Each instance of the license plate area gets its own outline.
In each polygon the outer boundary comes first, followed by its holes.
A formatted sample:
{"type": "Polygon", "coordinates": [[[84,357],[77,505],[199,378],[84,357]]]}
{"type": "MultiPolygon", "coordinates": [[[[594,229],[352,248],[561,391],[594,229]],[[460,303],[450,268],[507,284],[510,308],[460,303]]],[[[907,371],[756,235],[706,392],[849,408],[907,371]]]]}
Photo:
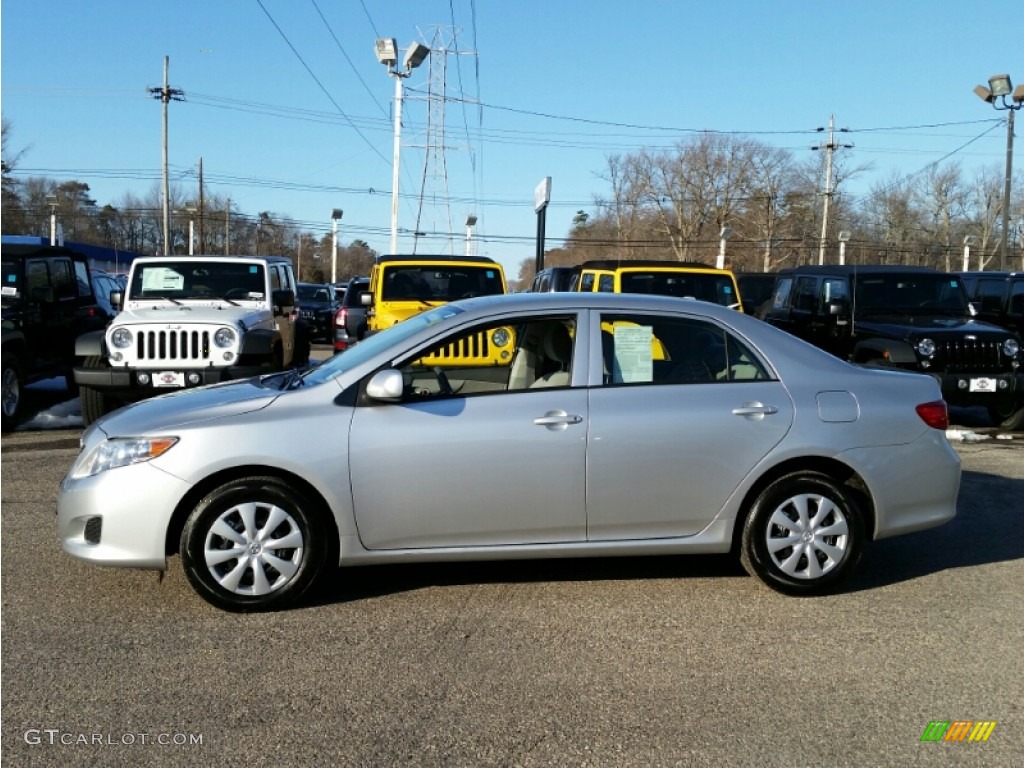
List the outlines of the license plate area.
{"type": "Polygon", "coordinates": [[[994,393],[997,389],[997,379],[988,377],[978,377],[976,378],[971,378],[969,384],[969,391],[979,393],[994,393]]]}
{"type": "Polygon", "coordinates": [[[185,386],[185,376],[184,372],[176,371],[163,371],[152,374],[152,383],[155,388],[179,388],[185,386]]]}

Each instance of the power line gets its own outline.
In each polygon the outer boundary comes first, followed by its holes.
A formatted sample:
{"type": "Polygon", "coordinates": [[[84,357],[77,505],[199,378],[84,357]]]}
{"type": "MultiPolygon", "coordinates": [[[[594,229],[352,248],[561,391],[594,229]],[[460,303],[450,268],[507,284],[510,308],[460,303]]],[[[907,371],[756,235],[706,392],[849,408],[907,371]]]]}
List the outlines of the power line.
{"type": "Polygon", "coordinates": [[[316,0],[310,0],[324,24],[340,51],[367,92],[385,116],[388,117],[388,111],[378,100],[361,75],[335,34],[327,20],[324,16],[316,0]]]}

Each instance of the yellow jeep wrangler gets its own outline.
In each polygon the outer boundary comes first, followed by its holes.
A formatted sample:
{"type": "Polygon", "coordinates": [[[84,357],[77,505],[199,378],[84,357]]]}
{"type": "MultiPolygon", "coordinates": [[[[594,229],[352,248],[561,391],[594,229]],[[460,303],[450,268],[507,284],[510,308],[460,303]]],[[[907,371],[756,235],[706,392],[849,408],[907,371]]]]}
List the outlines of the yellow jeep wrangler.
{"type": "Polygon", "coordinates": [[[681,262],[658,260],[621,261],[617,260],[594,260],[585,262],[577,267],[579,273],[574,285],[576,291],[590,292],[639,293],[673,296],[703,300],[733,308],[742,313],[742,306],[737,282],[731,271],[714,268],[698,262],[681,262]]]}
{"type": "MultiPolygon", "coordinates": [[[[372,268],[368,290],[360,295],[360,303],[367,307],[367,322],[368,334],[376,333],[424,311],[448,302],[479,296],[507,293],[507,286],[502,266],[488,257],[443,255],[385,255],[379,257],[372,268]]],[[[464,344],[464,348],[448,350],[423,362],[430,365],[461,365],[480,366],[506,364],[509,350],[498,350],[489,338],[480,338],[476,344],[464,344]]]]}

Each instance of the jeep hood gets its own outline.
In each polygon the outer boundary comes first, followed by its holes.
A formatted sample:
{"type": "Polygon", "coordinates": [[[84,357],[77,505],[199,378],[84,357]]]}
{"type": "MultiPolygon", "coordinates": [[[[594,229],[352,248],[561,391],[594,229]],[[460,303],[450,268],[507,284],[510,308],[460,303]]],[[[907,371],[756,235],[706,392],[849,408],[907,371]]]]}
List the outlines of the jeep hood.
{"type": "Polygon", "coordinates": [[[1008,335],[1006,331],[995,326],[964,317],[934,314],[916,316],[895,314],[889,315],[879,314],[857,320],[856,327],[888,338],[899,339],[910,337],[919,337],[925,334],[941,336],[945,333],[953,333],[959,336],[966,334],[974,334],[987,337],[992,336],[1002,338],[1008,335]]]}
{"type": "Polygon", "coordinates": [[[202,421],[209,421],[259,410],[266,407],[282,393],[278,390],[260,386],[259,379],[244,379],[194,389],[182,390],[142,400],[128,405],[108,414],[96,422],[96,426],[110,437],[138,436],[159,431],[165,432],[186,424],[202,421]]]}
{"type": "Polygon", "coordinates": [[[130,301],[128,308],[117,316],[114,321],[115,326],[150,323],[182,324],[189,323],[232,324],[240,320],[247,327],[257,324],[259,316],[266,315],[267,311],[244,306],[235,306],[222,301],[212,302],[188,302],[178,305],[172,303],[156,304],[145,302],[143,306],[130,301]]]}

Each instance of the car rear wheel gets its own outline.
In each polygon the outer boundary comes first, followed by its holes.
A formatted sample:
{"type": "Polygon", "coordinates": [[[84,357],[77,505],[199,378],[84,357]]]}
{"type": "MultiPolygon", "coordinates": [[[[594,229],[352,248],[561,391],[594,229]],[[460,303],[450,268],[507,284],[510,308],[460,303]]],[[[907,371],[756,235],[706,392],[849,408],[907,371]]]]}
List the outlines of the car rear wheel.
{"type": "MultiPolygon", "coordinates": [[[[116,408],[116,403],[111,397],[103,392],[84,386],[79,386],[79,393],[80,404],[83,423],[87,426],[116,408]]],[[[98,356],[91,356],[84,359],[83,366],[87,368],[104,368],[108,365],[103,358],[98,356]]]]}
{"type": "Polygon", "coordinates": [[[0,404],[2,408],[2,429],[4,433],[11,431],[16,427],[20,413],[23,399],[23,373],[19,362],[13,352],[5,351],[2,366],[2,373],[0,377],[2,381],[2,400],[0,404]]]}
{"type": "Polygon", "coordinates": [[[208,602],[222,609],[240,612],[277,610],[294,604],[313,584],[324,568],[329,550],[328,530],[318,506],[296,487],[272,477],[248,477],[228,482],[208,494],[195,508],[185,523],[180,544],[181,557],[186,575],[196,592],[208,602]]]}
{"type": "Polygon", "coordinates": [[[863,549],[865,529],[862,513],[850,493],[825,475],[814,472],[800,472],[783,477],[769,485],[751,505],[742,530],[741,563],[748,572],[775,590],[792,595],[817,595],[832,592],[846,581],[854,569],[863,549]]]}

